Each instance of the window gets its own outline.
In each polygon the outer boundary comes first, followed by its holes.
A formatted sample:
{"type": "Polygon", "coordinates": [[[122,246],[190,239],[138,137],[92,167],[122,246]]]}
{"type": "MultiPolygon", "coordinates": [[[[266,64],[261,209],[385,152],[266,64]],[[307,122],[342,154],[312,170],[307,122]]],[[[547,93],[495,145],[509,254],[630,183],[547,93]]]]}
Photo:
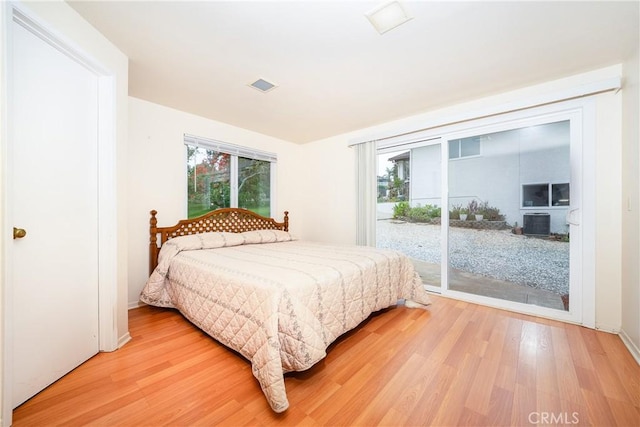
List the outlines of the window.
{"type": "Polygon", "coordinates": [[[569,206],[570,199],[569,184],[567,183],[553,184],[546,183],[544,184],[530,184],[522,186],[522,207],[538,207],[561,206],[569,206]]]}
{"type": "Polygon", "coordinates": [[[270,169],[271,167],[270,162],[262,160],[253,159],[242,157],[238,157],[238,207],[248,209],[267,217],[270,217],[271,191],[270,169]]]}
{"type": "Polygon", "coordinates": [[[230,144],[187,135],[185,135],[185,141],[187,156],[187,214],[189,218],[199,216],[216,209],[227,207],[240,207],[250,210],[267,217],[271,216],[273,181],[275,173],[276,155],[262,152],[230,144]]]}
{"type": "Polygon", "coordinates": [[[570,188],[568,183],[564,183],[560,184],[551,184],[552,192],[551,190],[552,198],[552,206],[569,206],[570,196],[570,188]]]}
{"type": "Polygon", "coordinates": [[[478,156],[480,155],[480,139],[477,137],[468,137],[470,138],[457,139],[449,141],[449,159],[456,159],[465,157],[478,156]]]}

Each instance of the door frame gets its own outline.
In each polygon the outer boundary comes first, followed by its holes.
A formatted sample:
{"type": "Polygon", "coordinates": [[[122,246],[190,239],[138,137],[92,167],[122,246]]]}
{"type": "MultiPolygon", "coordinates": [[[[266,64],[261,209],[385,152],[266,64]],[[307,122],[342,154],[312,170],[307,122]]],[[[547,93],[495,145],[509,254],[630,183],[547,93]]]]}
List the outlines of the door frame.
{"type": "Polygon", "coordinates": [[[582,283],[579,295],[574,296],[580,307],[572,313],[521,303],[509,302],[489,297],[445,289],[443,283],[448,280],[448,209],[442,209],[441,226],[441,282],[440,287],[425,285],[426,290],[445,296],[478,304],[551,319],[580,324],[590,328],[595,328],[595,289],[596,217],[596,178],[594,173],[596,162],[596,101],[591,97],[580,97],[573,99],[559,101],[488,115],[480,115],[475,119],[470,119],[442,126],[438,126],[417,132],[414,136],[401,136],[390,138],[376,149],[377,154],[394,151],[398,147],[409,149],[425,145],[439,144],[441,148],[441,206],[448,206],[448,147],[447,140],[452,138],[503,130],[511,125],[515,128],[518,122],[528,122],[539,118],[578,115],[579,120],[572,120],[571,128],[572,138],[581,137],[582,155],[571,152],[572,178],[576,172],[582,183],[582,194],[579,236],[571,237],[582,241],[579,249],[582,260],[581,267],[577,272],[575,262],[570,273],[582,283]],[[578,164],[574,171],[573,162],[578,164]],[[573,121],[579,122],[577,127],[573,121]]]}
{"type": "Polygon", "coordinates": [[[1,182],[2,194],[2,249],[1,258],[3,287],[0,299],[2,318],[2,398],[1,419],[2,425],[12,425],[12,382],[10,377],[13,364],[12,346],[13,332],[11,327],[13,316],[12,298],[13,256],[10,243],[13,239],[11,231],[15,222],[10,207],[14,194],[8,183],[13,175],[12,162],[12,152],[13,130],[8,116],[13,97],[11,84],[12,78],[9,60],[12,56],[12,31],[14,23],[22,26],[38,37],[92,72],[98,77],[98,179],[97,187],[98,197],[98,338],[99,351],[114,351],[120,346],[116,320],[117,294],[117,239],[116,146],[116,94],[114,74],[49,24],[41,19],[21,3],[7,2],[1,5],[0,18],[2,22],[2,97],[1,101],[3,113],[1,118],[2,140],[0,146],[2,162],[1,182]]]}

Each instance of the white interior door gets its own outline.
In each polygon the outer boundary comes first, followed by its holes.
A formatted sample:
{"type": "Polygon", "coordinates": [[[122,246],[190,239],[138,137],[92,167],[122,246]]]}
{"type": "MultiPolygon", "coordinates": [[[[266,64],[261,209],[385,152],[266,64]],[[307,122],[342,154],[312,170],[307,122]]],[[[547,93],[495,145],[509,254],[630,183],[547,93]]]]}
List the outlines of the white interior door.
{"type": "Polygon", "coordinates": [[[11,318],[12,398],[14,408],[98,352],[98,78],[93,72],[16,22],[12,22],[9,63],[9,145],[8,208],[15,227],[27,231],[24,237],[14,239],[7,249],[10,266],[8,301],[11,318]]]}

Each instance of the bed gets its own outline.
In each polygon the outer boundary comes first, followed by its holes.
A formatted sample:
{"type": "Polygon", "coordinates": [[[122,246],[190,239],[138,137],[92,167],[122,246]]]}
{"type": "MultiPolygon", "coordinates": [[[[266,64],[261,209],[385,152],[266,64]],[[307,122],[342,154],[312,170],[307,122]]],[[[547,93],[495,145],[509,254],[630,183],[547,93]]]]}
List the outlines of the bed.
{"type": "Polygon", "coordinates": [[[151,211],[150,228],[150,276],[141,294],[140,300],[151,305],[178,309],[185,317],[216,340],[241,354],[251,362],[252,371],[273,411],[282,412],[289,407],[283,374],[289,372],[306,370],[325,357],[328,346],[344,333],[354,328],[374,312],[399,304],[425,309],[430,300],[410,260],[399,252],[359,246],[339,246],[299,240],[289,233],[289,219],[286,211],[282,223],[241,208],[224,208],[166,227],[157,227],[157,211],[151,211]]]}

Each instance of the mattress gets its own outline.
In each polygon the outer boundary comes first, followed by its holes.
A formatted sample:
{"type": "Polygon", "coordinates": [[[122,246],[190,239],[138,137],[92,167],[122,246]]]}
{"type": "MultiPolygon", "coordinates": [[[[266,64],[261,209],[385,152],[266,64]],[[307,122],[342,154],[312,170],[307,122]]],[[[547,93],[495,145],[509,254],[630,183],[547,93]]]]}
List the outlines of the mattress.
{"type": "Polygon", "coordinates": [[[288,406],[283,373],[306,370],[326,356],[326,348],[339,336],[354,328],[374,312],[410,300],[413,306],[426,307],[430,300],[410,260],[400,252],[357,246],[340,246],[297,240],[290,233],[278,230],[258,230],[241,233],[214,232],[173,238],[164,244],[159,255],[159,263],[142,291],[141,301],[155,306],[176,308],[193,323],[221,343],[239,352],[251,362],[253,373],[260,385],[271,408],[276,412],[283,412],[288,406]]]}

